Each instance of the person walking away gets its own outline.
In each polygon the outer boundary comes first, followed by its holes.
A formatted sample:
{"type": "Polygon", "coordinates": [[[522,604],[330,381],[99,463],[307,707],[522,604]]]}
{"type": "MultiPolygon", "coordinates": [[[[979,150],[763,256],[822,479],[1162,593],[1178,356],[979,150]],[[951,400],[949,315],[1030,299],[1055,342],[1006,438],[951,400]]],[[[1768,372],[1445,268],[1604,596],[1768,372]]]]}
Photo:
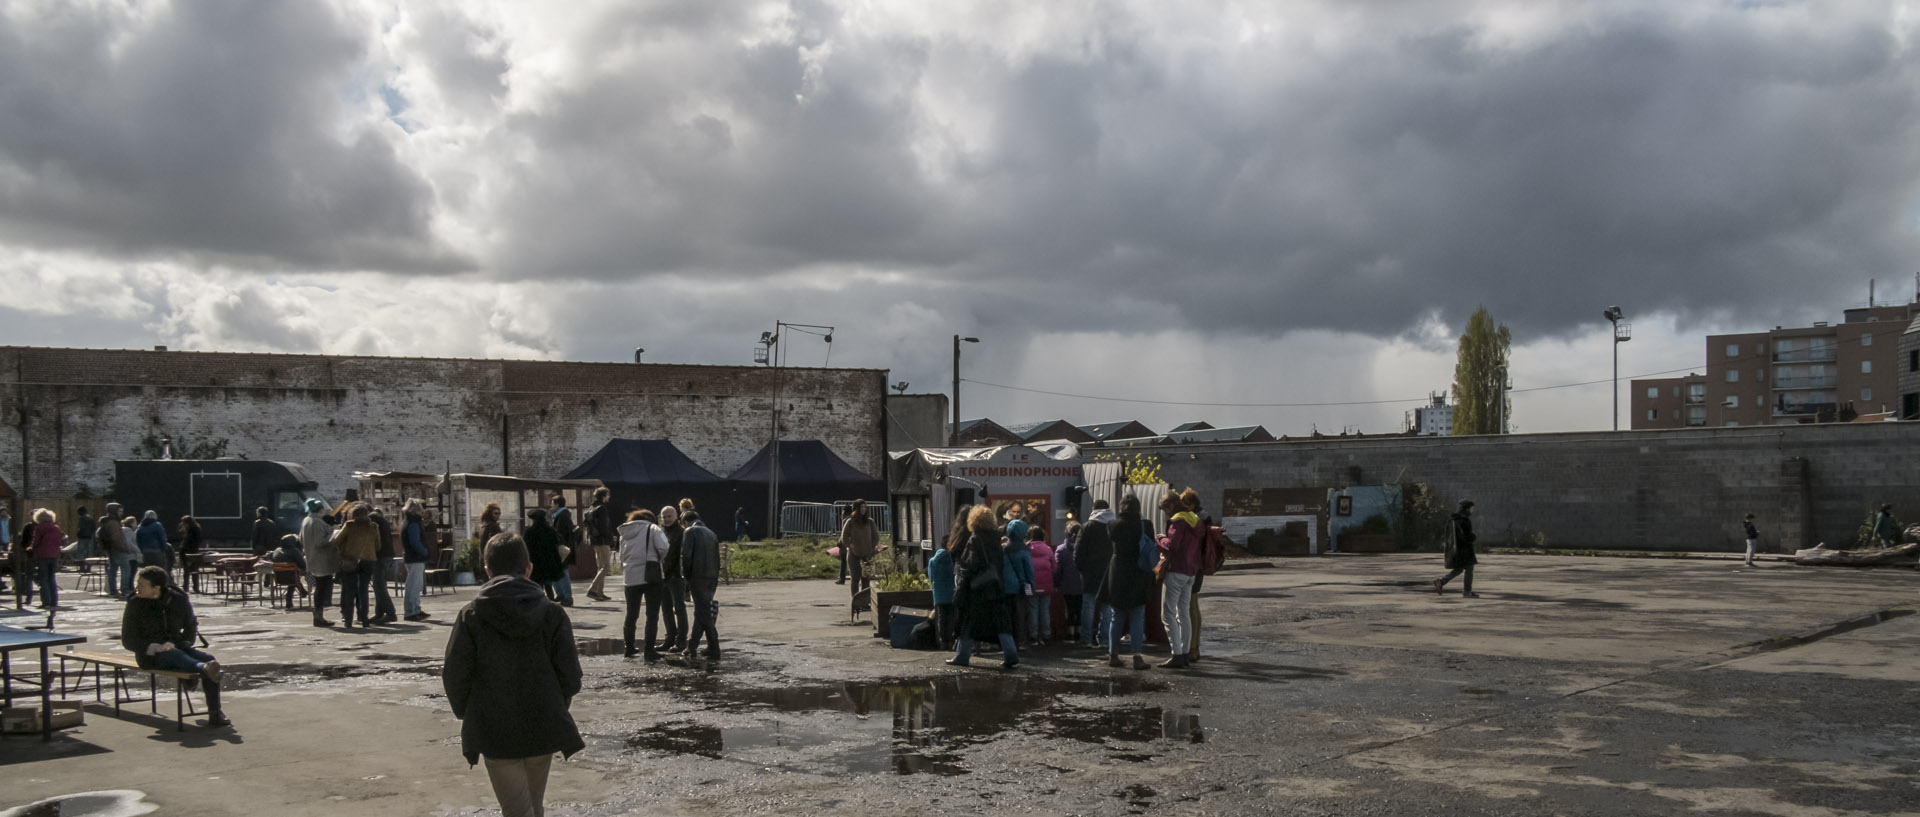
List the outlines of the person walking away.
{"type": "Polygon", "coordinates": [[[571,568],[576,563],[579,549],[578,532],[571,509],[567,508],[564,496],[556,496],[553,501],[554,510],[549,514],[561,548],[561,570],[554,583],[555,596],[562,606],[571,608],[574,604],[571,576],[571,568]]]}
{"type": "Polygon", "coordinates": [[[1167,629],[1170,657],[1159,665],[1165,668],[1179,668],[1189,666],[1188,651],[1194,633],[1192,623],[1192,587],[1198,570],[1200,543],[1199,521],[1197,515],[1187,510],[1180,496],[1169,494],[1161,503],[1161,509],[1169,518],[1167,534],[1157,542],[1161,557],[1160,573],[1163,583],[1161,618],[1167,629]]]}
{"type": "Polygon", "coordinates": [[[956,558],[960,576],[955,588],[959,631],[955,640],[955,655],[945,663],[962,667],[969,666],[976,640],[982,638],[997,639],[1003,654],[1003,669],[1011,669],[1020,663],[1007,606],[1004,601],[1004,585],[1000,574],[1005,563],[998,520],[990,506],[981,505],[973,507],[968,516],[968,536],[960,554],[956,558]]]}
{"type": "Polygon", "coordinates": [[[1457,512],[1452,515],[1451,542],[1446,555],[1446,566],[1450,572],[1432,583],[1437,594],[1443,593],[1445,585],[1455,577],[1463,575],[1463,598],[1479,598],[1473,591],[1474,567],[1478,562],[1474,548],[1475,536],[1472,529],[1471,514],[1474,504],[1471,500],[1461,500],[1457,512]]]}
{"type": "Polygon", "coordinates": [[[1881,547],[1886,548],[1894,547],[1899,543],[1900,535],[1900,527],[1893,515],[1891,504],[1883,504],[1878,511],[1874,527],[1874,533],[1881,547]]]}
{"type": "Polygon", "coordinates": [[[684,645],[689,624],[686,620],[685,587],[681,559],[685,526],[681,520],[679,508],[674,504],[660,508],[658,519],[669,544],[661,565],[663,579],[660,592],[660,604],[663,609],[665,621],[665,642],[660,649],[665,652],[678,652],[684,645]]]}
{"type": "Polygon", "coordinates": [[[1029,598],[1028,632],[1032,639],[1031,646],[1040,646],[1051,639],[1051,618],[1056,566],[1054,551],[1046,542],[1047,532],[1045,528],[1037,525],[1030,525],[1028,548],[1034,577],[1032,594],[1029,598]]]}
{"type": "Polygon", "coordinates": [[[254,555],[261,556],[276,548],[282,535],[279,526],[272,518],[270,509],[265,506],[256,507],[255,518],[252,527],[250,547],[254,555]]]}
{"type": "Polygon", "coordinates": [[[339,552],[332,540],[331,526],[323,518],[328,508],[322,500],[315,498],[306,502],[307,516],[302,520],[299,536],[307,561],[309,574],[313,582],[312,623],[314,627],[331,627],[334,623],[324,618],[324,612],[332,603],[334,582],[340,565],[339,552]]]}
{"type": "Polygon", "coordinates": [[[1759,543],[1759,534],[1754,523],[1755,514],[1747,513],[1743,520],[1743,524],[1746,546],[1745,566],[1750,567],[1755,566],[1755,558],[1759,543]]]}
{"type": "Polygon", "coordinates": [[[392,624],[398,620],[389,585],[391,577],[393,539],[393,527],[382,510],[375,508],[370,513],[370,519],[377,529],[377,549],[372,573],[369,582],[374,593],[374,615],[370,623],[378,625],[392,624]]]}
{"type": "Polygon", "coordinates": [[[95,527],[94,540],[101,553],[107,560],[105,580],[105,592],[112,598],[124,598],[133,596],[135,563],[139,557],[137,548],[128,549],[120,519],[121,509],[118,504],[109,504],[98,518],[95,527]]]}
{"type": "Polygon", "coordinates": [[[378,527],[371,520],[371,507],[364,503],[357,502],[346,512],[350,518],[334,533],[333,542],[337,548],[340,595],[340,607],[344,628],[353,629],[356,611],[362,627],[370,626],[368,594],[369,585],[374,578],[378,551],[378,527]]]}
{"type": "Polygon", "coordinates": [[[159,566],[171,573],[171,568],[167,535],[156,511],[148,510],[144,514],[136,532],[136,542],[142,554],[142,564],[159,566]]]}
{"type": "Polygon", "coordinates": [[[626,608],[623,629],[626,657],[631,658],[642,653],[636,646],[635,631],[636,621],[643,605],[647,612],[645,660],[658,660],[659,654],[654,645],[663,579],[660,564],[669,545],[665,534],[654,522],[654,512],[643,509],[634,511],[617,530],[620,537],[618,560],[622,570],[626,608]]]}
{"type": "Polygon", "coordinates": [[[190,515],[184,515],[179,522],[178,531],[180,542],[178,549],[181,580],[178,585],[187,592],[192,593],[202,592],[196,568],[200,565],[204,544],[201,525],[190,515]]]}
{"type": "Polygon", "coordinates": [[[32,557],[32,539],[36,524],[32,519],[33,513],[29,511],[27,523],[12,540],[8,546],[7,555],[13,572],[15,597],[17,609],[24,609],[29,603],[33,594],[34,576],[35,568],[32,557]]]}
{"type": "Polygon", "coordinates": [[[45,609],[54,609],[58,603],[58,590],[57,573],[66,538],[56,521],[56,514],[49,509],[41,508],[33,512],[33,531],[28,543],[28,555],[31,559],[32,573],[40,586],[41,606],[45,609]]]}
{"type": "Polygon", "coordinates": [[[527,511],[527,524],[523,536],[532,567],[531,581],[540,586],[548,599],[557,601],[559,597],[553,585],[562,571],[558,535],[550,523],[547,510],[536,507],[527,511]]]}
{"type": "Polygon", "coordinates": [[[955,510],[949,530],[929,560],[926,569],[935,610],[935,629],[938,647],[943,651],[952,649],[957,627],[955,568],[955,553],[964,548],[969,535],[968,520],[972,505],[962,505],[955,510]]]}
{"type": "Polygon", "coordinates": [[[232,723],[224,716],[220,696],[221,666],[214,656],[195,648],[198,623],[187,594],[171,584],[166,570],[162,566],[148,565],[139,569],[133,597],[128,600],[123,611],[121,643],[134,657],[140,668],[200,674],[208,711],[207,726],[214,729],[228,726],[232,723]]]}
{"type": "Polygon", "coordinates": [[[1102,647],[1106,645],[1108,633],[1112,625],[1112,610],[1107,598],[1106,581],[1113,553],[1109,527],[1117,518],[1105,499],[1094,501],[1092,511],[1075,545],[1075,561],[1083,582],[1081,613],[1083,625],[1083,646],[1102,647]]]}
{"type": "Polygon", "coordinates": [[[1032,637],[1028,623],[1034,577],[1032,557],[1026,542],[1030,526],[1026,523],[1023,504],[1016,501],[1008,510],[1002,530],[1004,539],[1003,552],[1003,564],[1001,568],[1002,590],[1017,643],[1031,643],[1032,637]]]}
{"type": "Polygon", "coordinates": [[[1066,635],[1071,643],[1080,644],[1087,623],[1081,614],[1084,592],[1084,582],[1077,566],[1078,541],[1084,530],[1083,523],[1073,522],[1068,525],[1066,537],[1060,546],[1055,549],[1056,572],[1054,578],[1056,589],[1063,601],[1067,627],[1066,635]]]}
{"type": "Polygon", "coordinates": [[[737,507],[734,517],[734,538],[737,543],[744,543],[750,539],[749,521],[744,507],[737,507]]]}
{"type": "Polygon", "coordinates": [[[685,571],[685,579],[691,601],[693,622],[684,650],[686,658],[692,658],[703,636],[707,643],[705,658],[719,659],[715,598],[720,574],[720,549],[718,535],[701,522],[698,511],[686,510],[683,515],[682,565],[685,571]]]}
{"type": "Polygon", "coordinates": [[[613,551],[619,542],[617,514],[610,505],[610,490],[604,487],[594,489],[593,503],[585,514],[584,525],[586,536],[595,556],[596,573],[586,594],[593,600],[604,602],[611,599],[604,591],[606,578],[616,568],[613,551]]]}
{"type": "Polygon", "coordinates": [[[1114,667],[1125,666],[1119,656],[1119,638],[1124,626],[1129,634],[1133,669],[1144,670],[1151,666],[1144,660],[1145,606],[1152,584],[1152,567],[1155,548],[1148,523],[1141,517],[1140,503],[1136,496],[1129,495],[1121,499],[1118,517],[1107,525],[1112,554],[1104,587],[1107,599],[1112,608],[1111,626],[1107,635],[1108,665],[1114,667]]]}
{"type": "Polygon", "coordinates": [[[63,549],[62,558],[70,563],[84,563],[86,559],[92,558],[95,552],[94,537],[96,530],[96,523],[86,507],[79,507],[74,518],[74,542],[63,549]]]}
{"type": "MultiPolygon", "coordinates": [[[[869,593],[870,580],[866,574],[866,562],[878,554],[879,532],[877,525],[867,513],[867,505],[865,499],[857,499],[852,502],[850,515],[842,526],[837,543],[845,559],[851,580],[851,596],[857,599],[869,593]]],[[[882,611],[874,611],[877,616],[882,611]]]]}
{"type": "Polygon", "coordinates": [[[564,610],[544,597],[544,592],[527,578],[532,568],[523,539],[505,534],[487,542],[484,559],[490,577],[475,599],[457,614],[445,650],[443,685],[452,712],[461,720],[462,753],[471,765],[484,758],[489,781],[505,817],[537,817],[544,814],[544,794],[554,752],[569,756],[585,747],[569,709],[571,700],[581,690],[582,674],[570,622],[564,610]]]}
{"type": "Polygon", "coordinates": [[[404,613],[407,621],[422,621],[430,617],[422,610],[422,598],[429,551],[426,542],[424,505],[419,498],[408,500],[404,509],[401,536],[402,557],[405,580],[404,613]]]}

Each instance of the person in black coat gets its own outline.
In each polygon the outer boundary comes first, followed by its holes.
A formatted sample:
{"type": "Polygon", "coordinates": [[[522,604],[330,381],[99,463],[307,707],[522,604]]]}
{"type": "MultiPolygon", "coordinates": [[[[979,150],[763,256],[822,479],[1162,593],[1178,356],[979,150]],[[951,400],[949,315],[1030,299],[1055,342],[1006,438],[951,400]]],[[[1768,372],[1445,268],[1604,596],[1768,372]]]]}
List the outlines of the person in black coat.
{"type": "Polygon", "coordinates": [[[1473,591],[1473,573],[1477,558],[1474,547],[1475,538],[1470,517],[1474,503],[1470,500],[1462,500],[1459,504],[1459,509],[1452,517],[1453,532],[1451,546],[1448,550],[1445,564],[1450,572],[1432,583],[1437,594],[1444,592],[1444,586],[1452,579],[1463,574],[1463,598],[1479,598],[1473,591]]]}
{"type": "Polygon", "coordinates": [[[392,550],[394,540],[392,524],[385,516],[383,511],[376,509],[370,513],[369,518],[375,525],[378,532],[378,545],[376,563],[373,574],[372,588],[375,594],[374,617],[369,623],[378,625],[391,624],[398,621],[397,612],[391,596],[389,585],[391,572],[392,550]]]}
{"type": "Polygon", "coordinates": [[[1150,524],[1142,519],[1139,498],[1129,495],[1121,499],[1119,517],[1107,526],[1112,553],[1103,590],[1112,611],[1112,624],[1107,636],[1109,666],[1125,666],[1119,656],[1118,638],[1123,629],[1130,635],[1134,669],[1146,669],[1150,665],[1144,660],[1145,609],[1153,584],[1152,571],[1140,567],[1143,536],[1150,536],[1150,524]]]}
{"type": "Polygon", "coordinates": [[[262,556],[273,550],[279,545],[282,534],[280,528],[272,518],[270,509],[264,505],[256,508],[256,518],[252,526],[251,547],[254,556],[262,556]]]}
{"type": "Polygon", "coordinates": [[[136,575],[135,592],[124,608],[121,635],[121,645],[132,654],[141,668],[203,674],[209,727],[217,728],[231,725],[222,712],[219,686],[222,670],[214,656],[193,647],[198,635],[196,618],[187,594],[172,584],[165,567],[150,565],[141,568],[136,575]]]}
{"type": "Polygon", "coordinates": [[[540,507],[527,511],[528,524],[524,534],[524,542],[529,554],[532,568],[531,580],[543,588],[548,599],[558,599],[553,583],[557,580],[563,570],[558,548],[560,544],[558,534],[549,521],[548,512],[540,507]]]}
{"type": "Polygon", "coordinates": [[[461,723],[462,753],[471,765],[484,757],[489,780],[505,815],[542,814],[545,787],[554,752],[569,756],[585,747],[568,707],[582,686],[582,673],[569,620],[564,610],[546,598],[541,588],[527,578],[533,573],[525,541],[515,534],[500,534],[487,543],[484,559],[490,578],[473,601],[456,615],[446,648],[442,681],[450,707],[461,723]]]}
{"type": "Polygon", "coordinates": [[[1093,511],[1082,529],[1074,551],[1076,569],[1080,572],[1083,584],[1082,607],[1082,642],[1084,646],[1099,646],[1106,643],[1112,615],[1105,588],[1106,578],[1110,568],[1112,552],[1109,524],[1116,518],[1105,499],[1094,501],[1093,511]]]}
{"type": "Polygon", "coordinates": [[[955,600],[959,621],[955,656],[945,663],[968,667],[976,639],[997,639],[1003,654],[1003,669],[1011,669],[1019,663],[1016,645],[1012,633],[1012,621],[1005,603],[1000,571],[1004,559],[1000,546],[999,521],[990,505],[978,505],[970,512],[968,523],[970,536],[958,555],[955,600]]]}

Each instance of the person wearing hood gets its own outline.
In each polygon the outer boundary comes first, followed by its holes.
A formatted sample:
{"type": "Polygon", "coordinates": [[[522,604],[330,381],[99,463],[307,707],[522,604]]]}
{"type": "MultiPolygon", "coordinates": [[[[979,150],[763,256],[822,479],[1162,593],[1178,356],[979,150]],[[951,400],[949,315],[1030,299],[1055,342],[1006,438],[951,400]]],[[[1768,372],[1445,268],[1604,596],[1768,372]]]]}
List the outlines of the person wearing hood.
{"type": "Polygon", "coordinates": [[[682,548],[682,564],[693,609],[693,624],[684,647],[684,656],[692,659],[703,635],[707,641],[705,658],[719,659],[715,600],[720,572],[720,551],[718,535],[703,523],[698,513],[687,507],[681,518],[684,525],[682,548]]]}
{"type": "Polygon", "coordinates": [[[1160,508],[1169,518],[1167,534],[1157,540],[1164,582],[1161,613],[1168,635],[1170,657],[1159,665],[1166,668],[1183,668],[1190,664],[1190,648],[1197,637],[1193,615],[1193,589],[1202,559],[1204,533],[1198,515],[1188,508],[1199,505],[1197,493],[1190,487],[1178,495],[1170,493],[1162,500],[1160,508]]]}
{"type": "Polygon", "coordinates": [[[122,646],[131,653],[141,668],[203,674],[209,727],[218,728],[230,725],[222,710],[219,683],[223,672],[215,657],[193,647],[198,635],[196,617],[186,593],[172,585],[164,568],[150,564],[139,569],[134,596],[125,605],[120,637],[122,646]]]}
{"type": "Polygon", "coordinates": [[[934,605],[935,625],[938,647],[944,651],[952,648],[957,626],[955,552],[963,548],[969,536],[968,519],[973,505],[961,505],[955,511],[949,531],[927,563],[926,572],[934,605]]]}
{"type": "Polygon", "coordinates": [[[527,523],[523,536],[532,567],[531,580],[542,588],[548,599],[559,601],[554,585],[562,571],[559,536],[549,521],[548,511],[537,507],[526,511],[527,523]]]}
{"type": "Polygon", "coordinates": [[[404,511],[401,532],[402,557],[406,574],[404,603],[405,621],[419,621],[427,619],[428,615],[423,611],[421,601],[429,552],[426,542],[424,504],[418,498],[408,500],[404,511]]]}
{"type": "Polygon", "coordinates": [[[159,566],[171,573],[167,533],[155,510],[146,510],[136,531],[136,542],[141,552],[143,565],[159,566]]]}
{"type": "Polygon", "coordinates": [[[1471,515],[1475,502],[1463,499],[1459,504],[1457,513],[1453,514],[1450,540],[1445,555],[1445,566],[1451,571],[1444,576],[1431,582],[1436,594],[1443,594],[1445,585],[1454,578],[1463,574],[1463,598],[1479,598],[1478,594],[1473,592],[1474,566],[1478,563],[1474,545],[1476,538],[1472,528],[1471,515]]]}
{"type": "Polygon", "coordinates": [[[554,752],[568,757],[584,748],[584,742],[568,709],[582,687],[582,673],[569,618],[529,577],[533,570],[525,543],[518,535],[500,534],[487,543],[483,559],[490,579],[455,617],[445,651],[442,679],[450,709],[461,722],[461,751],[471,766],[484,759],[489,781],[505,817],[533,817],[544,814],[544,794],[554,752]]]}
{"type": "Polygon", "coordinates": [[[616,528],[620,541],[617,559],[622,568],[626,609],[623,629],[625,656],[629,658],[642,654],[636,647],[636,621],[643,606],[647,610],[645,660],[658,660],[660,656],[655,644],[664,577],[660,566],[669,544],[665,533],[656,525],[652,511],[641,509],[629,514],[628,521],[616,528]]]}
{"type": "Polygon", "coordinates": [[[1114,667],[1126,666],[1119,657],[1119,637],[1124,626],[1129,634],[1133,669],[1144,670],[1151,666],[1144,660],[1145,607],[1153,582],[1152,569],[1141,565],[1154,563],[1150,524],[1142,518],[1138,496],[1129,495],[1121,499],[1118,517],[1107,525],[1112,554],[1103,588],[1112,610],[1111,626],[1107,636],[1108,665],[1114,667]]]}
{"type": "Polygon", "coordinates": [[[375,576],[379,547],[379,528],[371,519],[371,507],[364,503],[357,502],[345,512],[350,518],[335,531],[331,541],[337,550],[341,613],[344,628],[353,629],[356,611],[361,627],[370,626],[368,591],[375,576]]]}
{"type": "Polygon", "coordinates": [[[1107,501],[1101,498],[1093,503],[1092,510],[1075,544],[1075,563],[1084,583],[1081,602],[1082,634],[1082,646],[1099,647],[1104,645],[1111,625],[1112,612],[1106,597],[1106,580],[1112,555],[1112,545],[1109,532],[1111,524],[1116,518],[1107,501]]]}
{"type": "Polygon", "coordinates": [[[1005,542],[1003,549],[1004,563],[1001,568],[1002,590],[1015,631],[1016,641],[1030,644],[1034,636],[1029,625],[1030,607],[1034,590],[1034,572],[1032,556],[1027,541],[1029,526],[1025,519],[1023,503],[1015,502],[1008,511],[1003,531],[1005,542]]]}
{"type": "Polygon", "coordinates": [[[313,627],[331,627],[334,623],[324,618],[324,611],[331,605],[336,572],[340,565],[339,553],[331,537],[331,526],[323,520],[328,508],[322,500],[316,498],[306,501],[307,516],[302,520],[299,535],[301,545],[306,554],[308,569],[313,585],[313,627]]]}
{"type": "Polygon", "coordinates": [[[997,639],[1003,654],[1003,669],[1013,669],[1019,662],[1009,609],[1004,600],[1004,585],[1001,574],[1005,569],[1006,560],[1001,547],[1002,534],[995,513],[989,505],[978,505],[969,512],[967,522],[969,534],[961,551],[956,557],[959,579],[956,585],[956,605],[958,613],[958,630],[954,657],[945,661],[952,666],[968,667],[977,639],[997,639]]]}

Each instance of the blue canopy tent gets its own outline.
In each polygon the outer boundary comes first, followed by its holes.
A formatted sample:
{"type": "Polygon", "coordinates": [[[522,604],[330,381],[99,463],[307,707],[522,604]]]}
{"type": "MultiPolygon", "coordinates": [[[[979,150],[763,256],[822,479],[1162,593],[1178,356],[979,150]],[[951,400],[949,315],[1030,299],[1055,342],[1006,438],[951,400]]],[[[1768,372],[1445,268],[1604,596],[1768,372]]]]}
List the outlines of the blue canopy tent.
{"type": "MultiPolygon", "coordinates": [[[[815,440],[784,440],[779,443],[779,496],[782,502],[811,502],[824,503],[860,499],[885,507],[889,496],[885,480],[862,472],[839,457],[823,442],[815,440]]],[[[764,532],[769,490],[772,477],[770,445],[763,447],[746,463],[730,475],[740,504],[746,507],[757,533],[764,532]]]]}
{"type": "Polygon", "coordinates": [[[738,501],[731,482],[702,468],[668,440],[613,439],[589,459],[566,474],[565,479],[597,479],[610,490],[612,506],[623,514],[637,508],[656,509],[684,498],[692,498],[707,525],[725,536],[731,531],[734,508],[747,503],[738,501]]]}

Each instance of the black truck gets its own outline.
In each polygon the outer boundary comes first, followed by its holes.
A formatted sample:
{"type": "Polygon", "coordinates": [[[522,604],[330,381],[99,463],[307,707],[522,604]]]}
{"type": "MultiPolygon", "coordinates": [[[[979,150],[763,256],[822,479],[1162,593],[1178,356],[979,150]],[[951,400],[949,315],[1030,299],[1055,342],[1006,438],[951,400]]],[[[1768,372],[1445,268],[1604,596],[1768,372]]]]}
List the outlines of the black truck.
{"type": "Polygon", "coordinates": [[[179,518],[190,513],[200,523],[207,547],[218,550],[249,550],[257,507],[266,506],[283,534],[297,532],[305,512],[304,505],[309,498],[321,498],[316,480],[303,466],[293,463],[244,459],[168,460],[116,460],[115,500],[123,506],[124,513],[138,517],[153,509],[169,532],[169,538],[177,540],[179,518]]]}

